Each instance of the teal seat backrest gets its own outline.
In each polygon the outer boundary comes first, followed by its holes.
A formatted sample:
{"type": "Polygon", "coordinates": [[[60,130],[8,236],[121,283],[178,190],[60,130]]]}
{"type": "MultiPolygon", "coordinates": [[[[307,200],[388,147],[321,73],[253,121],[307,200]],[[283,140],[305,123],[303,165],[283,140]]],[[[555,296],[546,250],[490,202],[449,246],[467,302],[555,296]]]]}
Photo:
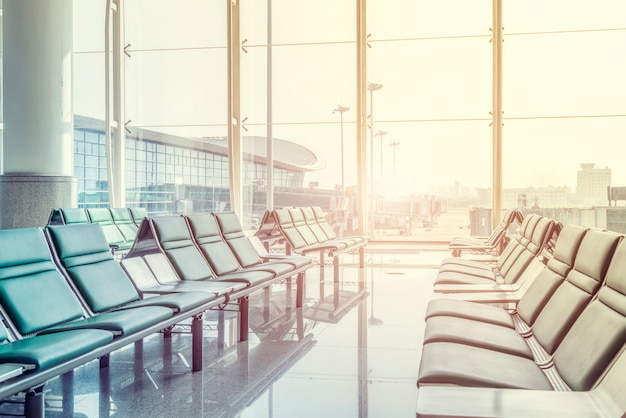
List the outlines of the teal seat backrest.
{"type": "Polygon", "coordinates": [[[222,212],[214,214],[222,235],[241,266],[244,268],[262,263],[260,256],[250,241],[245,235],[238,217],[234,212],[222,212]]]}
{"type": "Polygon", "coordinates": [[[306,247],[307,243],[295,227],[290,214],[287,209],[275,209],[274,212],[274,216],[279,227],[283,235],[287,240],[292,247],[297,250],[306,247]]]}
{"type": "Polygon", "coordinates": [[[60,208],[59,210],[62,215],[63,221],[65,224],[84,223],[89,223],[89,219],[85,209],[81,208],[60,208]]]}
{"type": "Polygon", "coordinates": [[[336,234],[327,220],[322,209],[318,205],[311,208],[315,214],[316,220],[327,236],[331,240],[338,238],[336,234]]]}
{"type": "Polygon", "coordinates": [[[82,318],[84,313],[78,299],[65,279],[57,269],[54,263],[46,240],[42,230],[38,228],[0,230],[0,302],[17,331],[22,335],[34,333],[59,324],[82,318]]]}
{"type": "Polygon", "coordinates": [[[315,236],[318,242],[322,243],[328,241],[329,239],[326,234],[322,228],[317,222],[314,211],[311,207],[302,207],[300,209],[308,227],[315,236]]]}
{"type": "Polygon", "coordinates": [[[133,221],[130,213],[127,208],[112,208],[109,209],[113,222],[117,227],[127,242],[133,242],[135,239],[137,234],[138,228],[133,221]]]}
{"type": "Polygon", "coordinates": [[[94,312],[102,312],[139,299],[140,297],[129,278],[110,252],[107,241],[100,225],[96,224],[49,226],[48,232],[57,254],[62,265],[90,308],[94,312]]]}
{"type": "Polygon", "coordinates": [[[148,217],[148,213],[146,209],[142,207],[137,207],[133,208],[129,208],[133,222],[138,226],[140,225],[143,219],[148,217]]]}
{"type": "Polygon", "coordinates": [[[308,246],[312,246],[316,245],[320,243],[315,235],[312,231],[307,224],[303,214],[300,208],[289,208],[288,211],[291,217],[293,223],[295,227],[300,234],[304,239],[308,246]]]}
{"type": "Polygon", "coordinates": [[[155,236],[180,278],[186,280],[198,280],[214,278],[208,263],[193,242],[188,228],[185,219],[179,216],[163,216],[150,219],[153,226],[155,236]]]}
{"type": "Polygon", "coordinates": [[[91,223],[95,223],[100,224],[105,235],[108,245],[120,245],[126,243],[126,240],[120,231],[113,222],[109,208],[88,208],[87,210],[91,223]]]}
{"type": "Polygon", "coordinates": [[[208,214],[202,214],[187,217],[194,238],[214,272],[219,276],[225,274],[238,271],[240,267],[237,259],[221,236],[219,228],[215,217],[208,214]]]}

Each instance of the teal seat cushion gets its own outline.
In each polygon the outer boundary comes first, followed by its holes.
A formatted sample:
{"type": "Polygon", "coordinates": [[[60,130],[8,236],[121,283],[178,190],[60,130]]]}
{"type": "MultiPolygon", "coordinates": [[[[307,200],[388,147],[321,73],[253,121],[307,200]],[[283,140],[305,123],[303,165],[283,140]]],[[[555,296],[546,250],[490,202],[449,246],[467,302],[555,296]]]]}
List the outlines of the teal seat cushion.
{"type": "Polygon", "coordinates": [[[89,264],[73,267],[67,269],[68,273],[79,289],[89,306],[93,312],[100,312],[116,308],[117,307],[140,299],[139,295],[128,277],[117,262],[113,260],[109,260],[93,264],[89,264]]]}
{"type": "Polygon", "coordinates": [[[271,280],[275,277],[274,274],[268,271],[259,270],[257,271],[247,271],[237,272],[221,276],[217,280],[247,283],[249,286],[253,286],[262,284],[271,280]]]}
{"type": "Polygon", "coordinates": [[[84,329],[37,336],[0,345],[0,363],[13,363],[34,365],[36,369],[45,369],[63,363],[97,348],[105,345],[113,340],[113,334],[108,331],[93,329],[84,329]]]}
{"type": "Polygon", "coordinates": [[[198,249],[194,246],[188,246],[188,247],[166,250],[166,254],[180,277],[185,280],[198,280],[213,279],[213,274],[208,263],[204,258],[198,249]]]}
{"type": "Polygon", "coordinates": [[[22,335],[29,334],[62,323],[82,318],[83,312],[78,300],[59,272],[55,270],[47,270],[39,273],[5,279],[0,280],[0,302],[18,330],[22,335]]]}
{"type": "Polygon", "coordinates": [[[96,224],[86,224],[82,225],[58,226],[49,226],[48,230],[63,266],[93,312],[100,312],[112,309],[124,304],[140,299],[139,295],[128,277],[109,251],[108,243],[100,226],[96,224]]]}
{"type": "Polygon", "coordinates": [[[282,261],[273,261],[265,263],[253,265],[246,268],[246,271],[254,271],[259,270],[268,271],[273,273],[278,276],[287,275],[295,269],[294,265],[290,263],[280,260],[282,261]]]}
{"type": "Polygon", "coordinates": [[[213,273],[201,252],[195,247],[185,220],[181,217],[177,216],[164,216],[151,219],[158,240],[160,244],[174,268],[180,277],[185,280],[201,280],[213,278],[213,273]]]}
{"type": "MultiPolygon", "coordinates": [[[[185,312],[208,303],[216,299],[217,294],[210,292],[201,291],[185,292],[180,293],[171,293],[152,297],[148,297],[124,306],[123,309],[133,308],[143,306],[161,306],[170,308],[175,312],[185,312]]],[[[186,282],[187,284],[194,283],[202,283],[200,282],[186,282]]]]}
{"type": "Polygon", "coordinates": [[[82,208],[61,208],[60,210],[62,214],[65,224],[88,223],[89,221],[86,211],[82,208]]]}
{"type": "Polygon", "coordinates": [[[70,323],[47,329],[42,333],[46,334],[55,333],[61,331],[83,329],[94,329],[107,330],[119,335],[128,335],[136,333],[171,317],[175,312],[171,309],[166,307],[156,306],[148,306],[103,313],[92,317],[70,323]]]}

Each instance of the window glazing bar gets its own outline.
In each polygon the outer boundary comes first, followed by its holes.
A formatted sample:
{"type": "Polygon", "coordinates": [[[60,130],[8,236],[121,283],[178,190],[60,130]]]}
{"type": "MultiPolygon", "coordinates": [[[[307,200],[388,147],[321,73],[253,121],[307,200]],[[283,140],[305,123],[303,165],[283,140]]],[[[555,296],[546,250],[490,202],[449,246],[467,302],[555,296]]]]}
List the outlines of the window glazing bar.
{"type": "Polygon", "coordinates": [[[243,198],[242,185],[242,149],[241,126],[241,98],[240,94],[241,78],[241,51],[240,28],[240,5],[239,0],[226,0],[228,13],[228,155],[230,198],[231,209],[242,219],[243,211],[242,202],[243,198]]]}
{"type": "Polygon", "coordinates": [[[357,19],[356,26],[357,31],[356,36],[356,73],[356,95],[356,106],[357,122],[356,126],[357,142],[357,171],[358,225],[358,230],[360,235],[366,235],[369,216],[374,216],[368,213],[367,184],[367,163],[366,114],[366,93],[367,89],[366,72],[366,53],[367,49],[366,18],[366,0],[356,0],[356,15],[357,19]]]}
{"type": "Polygon", "coordinates": [[[492,104],[493,108],[492,113],[492,162],[493,166],[492,171],[492,226],[499,224],[501,216],[502,206],[502,41],[502,0],[493,0],[493,11],[492,15],[493,23],[492,28],[493,32],[492,53],[493,57],[492,92],[492,104]]]}

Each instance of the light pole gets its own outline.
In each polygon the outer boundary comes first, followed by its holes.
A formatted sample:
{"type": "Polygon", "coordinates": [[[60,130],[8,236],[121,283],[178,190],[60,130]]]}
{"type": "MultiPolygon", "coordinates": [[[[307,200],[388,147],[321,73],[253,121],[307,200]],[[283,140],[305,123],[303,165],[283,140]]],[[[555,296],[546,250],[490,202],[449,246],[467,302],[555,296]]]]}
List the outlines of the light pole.
{"type": "Polygon", "coordinates": [[[370,194],[371,194],[370,199],[371,208],[370,212],[371,218],[371,237],[374,237],[375,224],[374,213],[374,165],[373,161],[374,139],[374,115],[373,96],[373,92],[381,89],[383,84],[368,82],[367,88],[370,93],[370,118],[371,116],[370,125],[370,148],[371,152],[370,159],[370,189],[371,187],[370,194]]]}
{"type": "Polygon", "coordinates": [[[385,131],[379,130],[375,135],[379,136],[380,142],[380,156],[379,154],[380,160],[380,176],[381,182],[383,179],[383,136],[384,136],[389,132],[385,131]]]}
{"type": "Polygon", "coordinates": [[[334,109],[332,113],[334,114],[338,112],[340,113],[340,118],[341,140],[341,183],[342,191],[341,193],[342,197],[345,196],[345,188],[344,165],[344,142],[343,119],[343,113],[350,110],[351,108],[339,105],[336,109],[334,109]]]}
{"type": "Polygon", "coordinates": [[[401,144],[400,143],[396,141],[393,142],[388,145],[391,147],[393,147],[393,174],[394,186],[396,183],[396,147],[401,144]]]}

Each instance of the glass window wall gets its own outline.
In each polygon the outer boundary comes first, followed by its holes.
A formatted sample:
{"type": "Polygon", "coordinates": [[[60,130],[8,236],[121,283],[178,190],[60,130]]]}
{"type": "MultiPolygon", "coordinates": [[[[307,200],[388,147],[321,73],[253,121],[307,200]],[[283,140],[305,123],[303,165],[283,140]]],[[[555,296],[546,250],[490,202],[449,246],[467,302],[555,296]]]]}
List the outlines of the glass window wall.
{"type": "Polygon", "coordinates": [[[603,0],[595,3],[558,1],[547,2],[533,1],[504,1],[504,112],[503,199],[527,211],[539,211],[567,223],[572,222],[594,227],[626,230],[626,225],[609,225],[615,212],[609,207],[608,187],[626,187],[626,174],[618,150],[623,149],[623,134],[626,129],[626,108],[624,104],[626,85],[623,75],[626,70],[626,58],[622,47],[626,41],[626,3],[615,0],[603,0]]]}
{"type": "MultiPolygon", "coordinates": [[[[447,241],[452,235],[483,235],[490,231],[492,199],[492,5],[492,0],[452,0],[441,2],[402,0],[390,4],[381,0],[367,0],[367,101],[366,161],[356,162],[356,3],[330,1],[275,1],[241,2],[241,117],[243,156],[244,224],[254,227],[267,207],[318,205],[334,216],[338,230],[356,233],[356,192],[366,192],[371,225],[361,226],[373,237],[386,240],[447,241]],[[357,164],[366,165],[366,185],[357,188],[357,164]],[[267,170],[268,155],[272,160],[272,173],[267,170]]],[[[592,5],[583,3],[503,0],[503,175],[502,208],[556,211],[569,208],[594,212],[583,219],[604,219],[594,208],[609,206],[607,187],[626,186],[626,179],[619,158],[626,117],[622,100],[626,95],[626,61],[620,47],[626,42],[625,5],[619,0],[603,0],[592,5]]],[[[227,117],[228,90],[227,5],[225,1],[186,0],[184,5],[160,0],[126,2],[125,32],[126,180],[128,205],[154,203],[153,212],[190,212],[229,208],[227,117]]],[[[91,203],[107,205],[104,130],[104,2],[75,2],[74,105],[76,116],[75,168],[81,196],[99,196],[91,203]]]]}

